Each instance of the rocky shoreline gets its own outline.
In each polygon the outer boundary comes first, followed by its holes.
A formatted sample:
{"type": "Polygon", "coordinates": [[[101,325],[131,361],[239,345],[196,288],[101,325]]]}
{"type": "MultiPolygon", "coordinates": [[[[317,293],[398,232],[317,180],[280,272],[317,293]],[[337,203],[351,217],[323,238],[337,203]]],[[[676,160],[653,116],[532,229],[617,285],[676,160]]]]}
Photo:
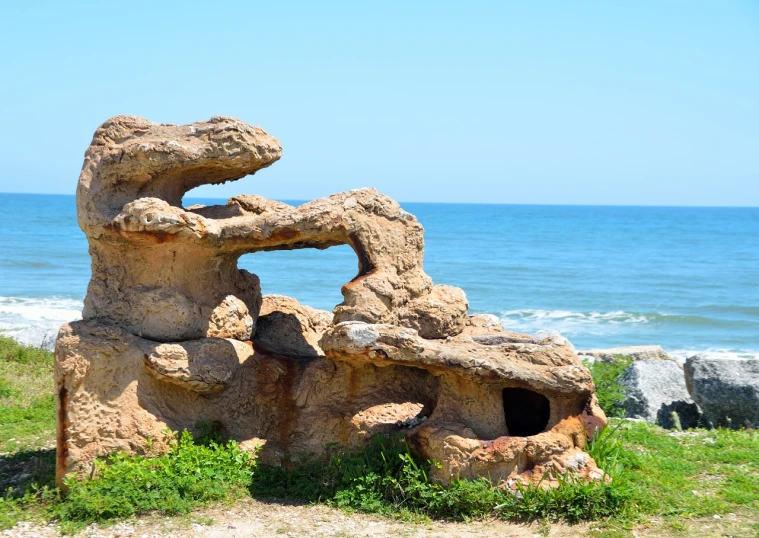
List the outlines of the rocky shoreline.
{"type": "Polygon", "coordinates": [[[578,357],[590,363],[598,362],[611,363],[630,362],[615,382],[622,388],[623,398],[621,405],[625,411],[626,418],[646,421],[670,429],[701,427],[759,428],[759,360],[737,358],[733,359],[714,358],[706,354],[699,354],[689,357],[682,363],[671,356],[660,346],[651,345],[599,349],[577,350],[578,357]]]}

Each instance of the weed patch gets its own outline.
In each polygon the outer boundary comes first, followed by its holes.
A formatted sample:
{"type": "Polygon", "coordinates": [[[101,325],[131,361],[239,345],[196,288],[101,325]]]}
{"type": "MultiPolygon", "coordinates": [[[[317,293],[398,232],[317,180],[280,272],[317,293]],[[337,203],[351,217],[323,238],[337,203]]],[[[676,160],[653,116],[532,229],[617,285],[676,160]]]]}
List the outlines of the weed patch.
{"type": "Polygon", "coordinates": [[[0,426],[0,453],[33,447],[39,447],[53,437],[55,429],[55,407],[53,393],[53,354],[35,347],[22,345],[9,338],[0,336],[0,426]]]}
{"type": "Polygon", "coordinates": [[[96,522],[116,518],[124,518],[155,511],[165,514],[185,513],[200,504],[233,497],[245,491],[250,485],[254,458],[251,453],[242,451],[233,440],[222,446],[213,440],[204,445],[195,443],[190,433],[185,431],[171,441],[171,450],[165,455],[154,458],[116,454],[107,460],[96,464],[96,478],[88,480],[67,479],[65,483],[68,493],[64,500],[56,504],[53,510],[55,517],[64,521],[96,522]]]}
{"type": "MultiPolygon", "coordinates": [[[[582,482],[567,476],[558,476],[559,486],[555,488],[544,488],[539,484],[518,487],[515,492],[503,491],[484,479],[454,481],[448,488],[429,480],[430,464],[414,458],[403,438],[375,437],[367,448],[340,452],[333,451],[321,459],[303,458],[288,469],[259,465],[254,471],[251,493],[259,497],[273,497],[314,502],[319,501],[343,508],[365,512],[456,520],[460,520],[497,515],[503,518],[529,521],[566,519],[570,522],[606,517],[625,510],[632,492],[614,483],[582,482]]],[[[597,438],[595,444],[600,447],[598,453],[601,458],[606,454],[617,459],[610,467],[622,470],[620,458],[623,447],[609,448],[611,435],[597,438]]]]}
{"type": "Polygon", "coordinates": [[[19,364],[36,365],[43,364],[52,365],[53,361],[53,353],[39,347],[24,345],[17,342],[12,338],[0,335],[0,361],[7,362],[14,362],[19,364]]]}
{"type": "Polygon", "coordinates": [[[616,381],[624,372],[631,363],[630,357],[615,354],[613,362],[603,362],[598,360],[592,363],[585,361],[584,364],[590,370],[596,389],[596,394],[600,406],[604,411],[608,417],[615,417],[619,418],[624,417],[625,413],[622,403],[625,399],[623,388],[616,381]]]}

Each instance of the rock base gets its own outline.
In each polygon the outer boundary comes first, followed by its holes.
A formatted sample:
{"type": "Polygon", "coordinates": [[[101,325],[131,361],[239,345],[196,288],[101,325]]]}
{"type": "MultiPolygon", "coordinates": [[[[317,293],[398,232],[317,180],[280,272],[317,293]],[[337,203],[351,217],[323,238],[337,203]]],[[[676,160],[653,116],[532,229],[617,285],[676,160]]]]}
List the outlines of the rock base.
{"type": "Polygon", "coordinates": [[[704,420],[707,424],[732,428],[759,427],[759,361],[751,359],[711,359],[706,356],[697,356],[687,358],[684,368],[686,385],[693,399],[703,410],[704,420]]]}
{"type": "Polygon", "coordinates": [[[671,413],[676,412],[682,428],[698,427],[700,420],[700,410],[688,394],[682,369],[676,362],[664,360],[640,360],[631,364],[620,377],[617,382],[624,388],[625,398],[623,405],[628,418],[641,419],[671,429],[676,426],[671,413]]]}
{"type": "Polygon", "coordinates": [[[282,156],[281,143],[261,129],[224,116],[188,125],[157,124],[134,116],[116,116],[98,128],[86,153],[77,191],[78,222],[89,242],[93,268],[82,315],[85,321],[64,325],[56,343],[56,381],[58,389],[58,480],[71,473],[85,473],[96,458],[118,451],[159,453],[167,448],[163,430],[193,430],[198,422],[211,423],[249,449],[260,448],[261,461],[279,465],[302,452],[320,454],[328,444],[360,445],[376,434],[403,433],[423,457],[441,462],[433,477],[445,483],[453,478],[483,476],[507,483],[541,478],[548,470],[597,479],[603,476],[583,450],[587,427],[603,427],[605,418],[592,399],[593,382],[566,340],[549,336],[537,338],[508,332],[489,316],[467,316],[468,302],[462,289],[434,283],[423,269],[423,226],[396,202],[373,189],[353,189],[295,207],[255,195],[234,196],[224,205],[182,207],[182,196],[198,186],[235,180],[269,167],[282,156]],[[358,274],[342,286],[343,301],[330,314],[305,307],[286,297],[262,297],[259,277],[237,267],[240,256],[248,253],[309,248],[321,249],[348,244],[357,256],[358,274]]]}
{"type": "MultiPolygon", "coordinates": [[[[320,335],[323,347],[309,354],[287,355],[287,351],[314,349],[313,341],[295,344],[291,336],[278,340],[277,318],[288,320],[313,310],[279,298],[265,309],[272,325],[269,333],[259,335],[267,350],[260,351],[255,343],[213,337],[178,343],[158,343],[94,321],[75,322],[62,327],[56,346],[56,371],[58,415],[58,480],[69,474],[88,475],[95,459],[115,452],[160,454],[168,449],[166,430],[196,430],[199,422],[216,425],[225,436],[239,441],[243,448],[260,450],[260,462],[277,465],[303,452],[321,454],[326,445],[361,446],[376,434],[404,434],[421,456],[441,462],[432,478],[446,483],[455,478],[487,477],[507,485],[538,480],[548,471],[570,472],[596,480],[603,475],[583,450],[586,443],[586,423],[601,427],[606,422],[601,411],[592,405],[588,375],[569,348],[551,341],[535,342],[530,337],[479,326],[475,315],[460,336],[446,341],[424,341],[415,330],[355,322],[340,323],[320,335]]],[[[313,328],[324,313],[312,312],[313,328]]]]}

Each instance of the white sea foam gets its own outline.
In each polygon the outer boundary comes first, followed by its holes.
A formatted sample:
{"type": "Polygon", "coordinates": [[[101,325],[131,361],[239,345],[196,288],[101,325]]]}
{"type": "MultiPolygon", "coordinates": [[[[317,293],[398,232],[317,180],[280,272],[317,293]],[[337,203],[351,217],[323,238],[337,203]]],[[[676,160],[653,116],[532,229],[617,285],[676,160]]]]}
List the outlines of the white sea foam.
{"type": "Polygon", "coordinates": [[[561,310],[512,310],[503,312],[499,315],[506,329],[521,332],[530,333],[546,328],[555,330],[566,336],[572,336],[593,334],[598,335],[608,334],[610,326],[617,326],[625,324],[638,324],[651,322],[651,318],[643,314],[620,311],[604,312],[576,312],[561,310]]]}
{"type": "MultiPolygon", "coordinates": [[[[644,314],[624,312],[625,311],[599,312],[576,312],[560,310],[511,310],[500,313],[502,317],[510,319],[522,319],[532,322],[543,320],[572,320],[576,322],[587,323],[592,323],[605,322],[614,324],[617,323],[646,323],[651,320],[644,314]]],[[[665,314],[657,314],[658,317],[665,314]]]]}
{"type": "Polygon", "coordinates": [[[735,351],[722,348],[709,348],[702,350],[687,350],[683,349],[667,350],[667,353],[679,362],[684,363],[687,358],[699,355],[713,359],[752,359],[759,360],[759,351],[753,350],[741,350],[735,351]]]}
{"type": "Polygon", "coordinates": [[[55,336],[63,323],[80,319],[83,305],[82,301],[66,298],[56,297],[42,298],[0,297],[0,333],[14,338],[22,343],[52,348],[55,336]]]}
{"type": "MultiPolygon", "coordinates": [[[[601,312],[577,312],[561,310],[512,310],[499,313],[505,329],[530,334],[546,329],[557,332],[570,339],[581,337],[586,340],[590,337],[597,337],[601,341],[608,340],[612,335],[616,341],[613,345],[594,345],[588,347],[612,347],[626,345],[625,339],[640,332],[643,328],[640,324],[679,323],[698,323],[705,318],[663,313],[632,313],[623,311],[601,312]]],[[[698,354],[717,359],[759,359],[759,350],[749,349],[708,348],[702,349],[665,349],[672,357],[682,363],[688,358],[698,354]]],[[[659,342],[651,341],[653,345],[659,342]]]]}

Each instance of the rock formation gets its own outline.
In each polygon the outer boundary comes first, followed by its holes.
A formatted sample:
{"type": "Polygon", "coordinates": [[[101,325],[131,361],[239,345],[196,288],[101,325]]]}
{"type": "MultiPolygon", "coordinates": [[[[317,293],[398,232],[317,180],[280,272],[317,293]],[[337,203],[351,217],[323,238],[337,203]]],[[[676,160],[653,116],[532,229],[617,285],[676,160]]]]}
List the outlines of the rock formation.
{"type": "Polygon", "coordinates": [[[687,389],[693,399],[702,409],[704,422],[713,426],[722,426],[736,429],[745,427],[752,428],[759,427],[759,361],[752,359],[731,359],[711,358],[707,355],[696,355],[687,359],[684,368],[687,389]]]}
{"type": "Polygon", "coordinates": [[[691,398],[686,388],[685,379],[680,365],[673,360],[654,360],[640,360],[633,362],[616,381],[622,387],[625,399],[622,403],[627,418],[640,419],[671,429],[676,426],[671,413],[677,413],[682,428],[696,428],[700,423],[700,410],[691,398]]]}
{"type": "Polygon", "coordinates": [[[607,362],[614,362],[619,357],[628,357],[631,361],[654,360],[664,360],[675,361],[660,345],[642,345],[640,346],[629,346],[601,349],[578,350],[577,353],[580,358],[585,360],[607,362]]]}
{"type": "Polygon", "coordinates": [[[185,126],[157,124],[136,117],[118,116],[97,129],[86,156],[77,191],[78,220],[89,241],[93,269],[81,321],[62,326],[55,346],[58,417],[58,477],[87,471],[94,459],[119,450],[134,453],[165,451],[164,428],[193,430],[198,422],[213,423],[244,447],[259,448],[262,460],[277,464],[302,451],[320,454],[328,443],[359,445],[378,433],[404,433],[420,456],[440,461],[434,477],[445,483],[456,477],[486,476],[507,484],[541,478],[549,470],[598,479],[603,475],[583,450],[589,429],[604,426],[605,418],[595,402],[591,377],[564,338],[536,338],[507,331],[491,316],[467,316],[468,303],[462,289],[433,284],[423,270],[423,227],[392,200],[371,189],[349,191],[294,207],[252,195],[232,197],[226,205],[182,207],[182,196],[193,187],[238,179],[271,165],[281,157],[281,144],[262,130],[224,116],[185,126]],[[294,299],[278,296],[262,297],[258,277],[236,267],[239,256],[256,251],[326,247],[349,244],[358,258],[358,275],[342,287],[343,300],[331,314],[298,304],[294,299]]]}

